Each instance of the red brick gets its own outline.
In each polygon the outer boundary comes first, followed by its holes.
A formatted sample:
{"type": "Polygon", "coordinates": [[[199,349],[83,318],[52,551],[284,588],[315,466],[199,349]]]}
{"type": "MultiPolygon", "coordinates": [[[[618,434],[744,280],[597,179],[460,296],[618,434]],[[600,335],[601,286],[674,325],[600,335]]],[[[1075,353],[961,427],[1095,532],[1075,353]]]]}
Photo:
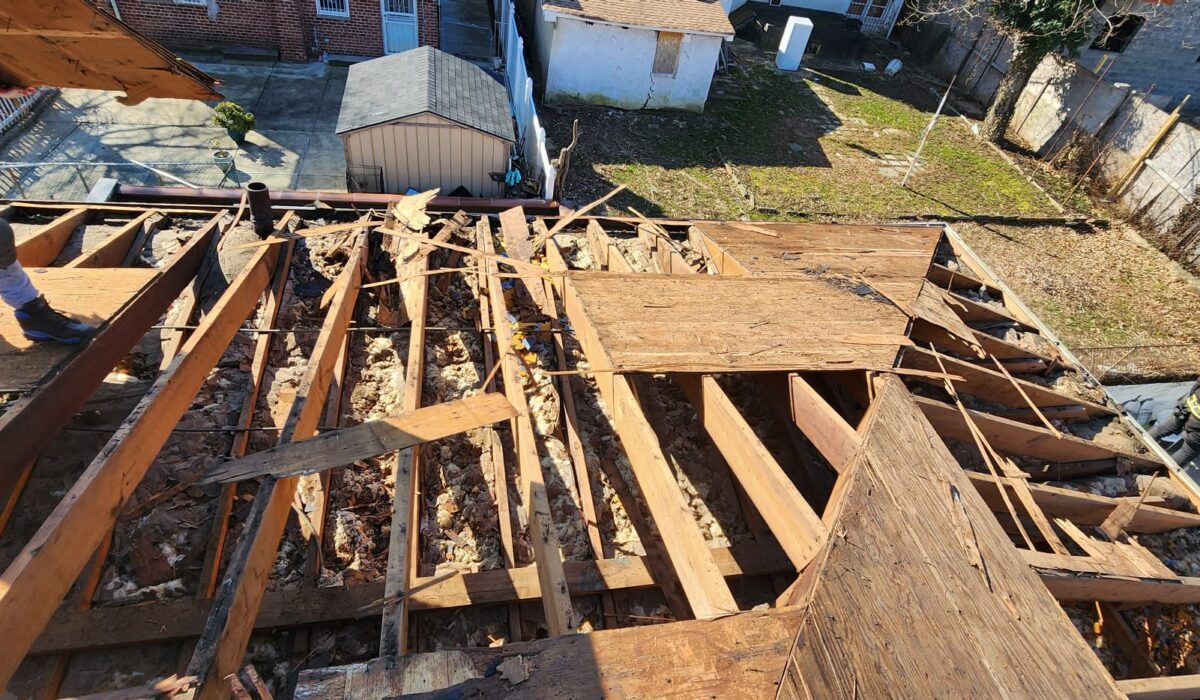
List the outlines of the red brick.
{"type": "MultiPolygon", "coordinates": [[[[205,6],[173,4],[172,0],[116,0],[122,19],[137,30],[171,48],[188,49],[219,49],[225,47],[250,47],[276,50],[282,60],[299,62],[321,58],[324,53],[369,56],[378,56],[383,54],[382,20],[379,0],[349,0],[350,18],[317,16],[315,0],[218,0],[219,11],[215,20],[209,20],[205,6]]],[[[438,0],[417,0],[418,44],[439,46],[438,0]]],[[[110,0],[95,0],[96,4],[109,9],[110,0]]]]}

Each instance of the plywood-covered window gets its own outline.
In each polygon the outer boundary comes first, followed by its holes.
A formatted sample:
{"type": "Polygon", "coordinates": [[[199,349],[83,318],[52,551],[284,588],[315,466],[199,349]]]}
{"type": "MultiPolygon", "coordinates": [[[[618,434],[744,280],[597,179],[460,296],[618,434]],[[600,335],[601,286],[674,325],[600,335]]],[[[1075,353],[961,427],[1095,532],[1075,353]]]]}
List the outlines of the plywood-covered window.
{"type": "Polygon", "coordinates": [[[673,76],[677,73],[684,34],[680,33],[659,31],[657,35],[657,42],[652,74],[659,75],[668,75],[673,76]]]}

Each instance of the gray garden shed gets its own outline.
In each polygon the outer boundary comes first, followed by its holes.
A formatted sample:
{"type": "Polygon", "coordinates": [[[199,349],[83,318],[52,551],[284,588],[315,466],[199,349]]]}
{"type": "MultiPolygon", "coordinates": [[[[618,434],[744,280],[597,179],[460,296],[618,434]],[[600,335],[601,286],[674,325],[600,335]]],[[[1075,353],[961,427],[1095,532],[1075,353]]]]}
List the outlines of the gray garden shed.
{"type": "Polygon", "coordinates": [[[504,86],[476,65],[428,46],[355,64],[350,67],[336,131],[343,140],[349,177],[363,190],[391,193],[438,188],[446,196],[461,186],[475,196],[503,196],[503,183],[494,183],[488,173],[506,171],[515,135],[511,110],[504,86]]]}

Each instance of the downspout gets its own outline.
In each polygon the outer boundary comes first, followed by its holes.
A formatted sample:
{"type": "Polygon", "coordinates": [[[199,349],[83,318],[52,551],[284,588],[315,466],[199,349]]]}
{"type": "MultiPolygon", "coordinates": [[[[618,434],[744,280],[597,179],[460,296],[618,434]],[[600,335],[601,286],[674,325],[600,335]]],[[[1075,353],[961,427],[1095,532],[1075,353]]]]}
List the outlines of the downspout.
{"type": "Polygon", "coordinates": [[[121,13],[118,7],[117,0],[110,0],[110,4],[113,12],[117,20],[122,21],[121,13]]]}

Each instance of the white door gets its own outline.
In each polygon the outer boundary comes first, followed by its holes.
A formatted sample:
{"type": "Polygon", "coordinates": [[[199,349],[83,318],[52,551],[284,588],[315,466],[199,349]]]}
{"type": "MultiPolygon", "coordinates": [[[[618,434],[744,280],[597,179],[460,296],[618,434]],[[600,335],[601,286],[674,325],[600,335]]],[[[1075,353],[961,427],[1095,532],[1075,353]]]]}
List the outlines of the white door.
{"type": "Polygon", "coordinates": [[[382,17],[385,53],[392,54],[418,47],[418,41],[416,17],[416,0],[381,0],[382,17]]]}

